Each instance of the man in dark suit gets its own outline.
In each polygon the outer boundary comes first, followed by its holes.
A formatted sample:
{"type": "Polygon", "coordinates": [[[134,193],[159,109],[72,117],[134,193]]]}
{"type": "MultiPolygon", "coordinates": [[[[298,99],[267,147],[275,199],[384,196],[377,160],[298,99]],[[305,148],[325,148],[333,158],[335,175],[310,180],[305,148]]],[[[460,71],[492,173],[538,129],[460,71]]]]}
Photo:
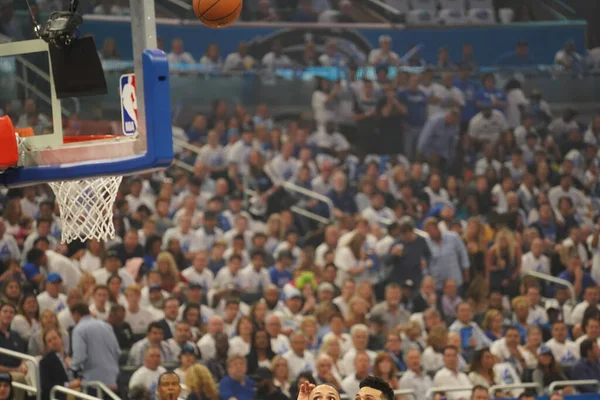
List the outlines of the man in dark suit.
{"type": "MultiPolygon", "coordinates": [[[[43,336],[44,345],[48,351],[45,356],[41,359],[39,364],[41,381],[42,396],[42,400],[50,400],[50,392],[53,386],[64,386],[67,381],[67,387],[73,389],[78,389],[81,384],[81,378],[74,379],[73,375],[69,368],[70,360],[66,356],[64,350],[64,345],[60,333],[55,329],[49,329],[43,336]]],[[[58,399],[63,399],[66,397],[63,394],[57,393],[58,399]]]]}
{"type": "Polygon", "coordinates": [[[157,322],[164,331],[164,340],[167,340],[173,338],[175,333],[176,320],[177,320],[179,313],[179,302],[176,298],[172,297],[165,300],[163,306],[164,318],[157,322]]]}

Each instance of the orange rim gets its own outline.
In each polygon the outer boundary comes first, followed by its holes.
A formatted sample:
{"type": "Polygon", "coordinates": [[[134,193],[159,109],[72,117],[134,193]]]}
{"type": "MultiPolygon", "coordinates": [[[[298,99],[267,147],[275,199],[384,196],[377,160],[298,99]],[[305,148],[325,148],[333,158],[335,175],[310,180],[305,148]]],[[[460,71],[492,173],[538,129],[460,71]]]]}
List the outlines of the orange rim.
{"type": "Polygon", "coordinates": [[[64,136],[63,139],[63,143],[65,144],[76,143],[99,140],[112,139],[118,138],[120,136],[112,135],[81,135],[79,136],[64,136]]]}

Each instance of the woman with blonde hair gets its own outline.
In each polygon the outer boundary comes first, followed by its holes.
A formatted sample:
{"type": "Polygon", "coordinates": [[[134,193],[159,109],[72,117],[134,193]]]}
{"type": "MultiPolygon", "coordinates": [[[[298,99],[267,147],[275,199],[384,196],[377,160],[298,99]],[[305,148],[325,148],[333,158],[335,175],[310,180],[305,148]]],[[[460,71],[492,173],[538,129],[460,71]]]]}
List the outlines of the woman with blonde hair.
{"type": "Polygon", "coordinates": [[[204,365],[196,363],[187,369],[185,383],[189,394],[187,398],[189,400],[218,400],[219,396],[218,389],[210,372],[204,365]]]}
{"type": "Polygon", "coordinates": [[[391,388],[395,390],[399,389],[399,384],[397,374],[397,368],[395,363],[389,353],[383,352],[377,355],[374,362],[372,374],[377,377],[382,379],[389,384],[391,388]]]}
{"type": "Polygon", "coordinates": [[[373,261],[368,257],[368,253],[364,251],[364,245],[366,240],[366,236],[360,232],[356,232],[352,237],[346,246],[339,247],[336,251],[334,264],[338,267],[338,271],[336,283],[340,287],[346,279],[351,278],[357,281],[362,281],[368,278],[370,268],[374,266],[373,261]]]}
{"type": "Polygon", "coordinates": [[[346,324],[347,328],[351,328],[353,326],[358,324],[362,324],[367,325],[367,320],[366,316],[368,312],[368,304],[366,300],[359,296],[355,296],[350,299],[349,303],[349,307],[348,315],[346,319],[346,324]]]}
{"type": "Polygon", "coordinates": [[[499,310],[491,309],[486,312],[482,324],[482,328],[485,334],[492,342],[501,339],[503,336],[503,317],[499,310]]]}
{"type": "Polygon", "coordinates": [[[342,363],[342,347],[338,339],[334,336],[329,336],[324,339],[320,350],[319,354],[326,354],[331,357],[334,362],[333,369],[339,376],[343,376],[341,367],[342,363]]]}
{"type": "Polygon", "coordinates": [[[289,397],[290,395],[290,390],[291,386],[289,374],[289,365],[287,360],[280,355],[276,355],[272,360],[271,365],[271,369],[273,372],[273,384],[281,390],[283,394],[289,397]]]}
{"type": "Polygon", "coordinates": [[[518,286],[521,263],[522,252],[512,232],[507,229],[501,229],[496,235],[493,246],[489,250],[486,257],[486,276],[490,283],[491,290],[500,291],[504,294],[512,297],[518,293],[518,286]]]}
{"type": "Polygon", "coordinates": [[[427,342],[427,346],[423,352],[422,357],[422,364],[427,372],[436,372],[444,366],[442,350],[448,345],[448,331],[446,327],[439,325],[431,329],[428,335],[427,342]]]}
{"type": "Polygon", "coordinates": [[[465,233],[463,237],[468,252],[472,275],[470,276],[482,275],[486,275],[485,262],[487,254],[488,245],[488,241],[486,237],[486,227],[480,218],[472,217],[467,222],[465,233]]]}
{"type": "Polygon", "coordinates": [[[303,332],[307,339],[307,350],[316,353],[319,348],[321,343],[320,338],[318,334],[319,331],[317,321],[315,317],[311,315],[303,317],[300,324],[300,330],[303,332]]]}
{"type": "Polygon", "coordinates": [[[156,267],[157,272],[161,275],[162,281],[162,289],[168,292],[174,292],[181,288],[179,287],[181,279],[180,274],[174,256],[170,252],[164,251],[157,256],[156,267]]]}
{"type": "Polygon", "coordinates": [[[83,295],[83,299],[85,303],[89,303],[91,301],[96,283],[95,277],[91,273],[83,271],[82,273],[77,286],[80,290],[83,295]]]}
{"type": "Polygon", "coordinates": [[[467,295],[466,300],[471,306],[474,313],[478,314],[486,312],[489,308],[489,296],[490,292],[488,279],[486,279],[484,275],[477,275],[471,282],[467,291],[467,295]]]}
{"type": "Polygon", "coordinates": [[[44,334],[50,329],[56,329],[60,334],[64,344],[65,353],[70,354],[70,345],[69,334],[63,329],[61,327],[56,315],[52,310],[46,309],[40,315],[40,328],[37,332],[33,333],[29,340],[28,349],[28,354],[35,356],[42,356],[46,351],[43,340],[44,334]]]}

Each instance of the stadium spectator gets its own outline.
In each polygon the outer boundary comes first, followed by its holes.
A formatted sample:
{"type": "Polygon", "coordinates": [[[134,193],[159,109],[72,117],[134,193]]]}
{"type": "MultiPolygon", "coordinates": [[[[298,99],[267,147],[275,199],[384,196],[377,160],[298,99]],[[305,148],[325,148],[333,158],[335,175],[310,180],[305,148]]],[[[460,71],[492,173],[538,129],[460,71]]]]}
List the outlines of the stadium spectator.
{"type": "Polygon", "coordinates": [[[50,400],[50,391],[54,385],[65,386],[71,389],[79,389],[81,385],[81,378],[74,378],[72,371],[67,367],[68,363],[68,354],[64,347],[63,340],[60,333],[57,329],[51,328],[44,332],[43,337],[44,348],[46,349],[46,353],[39,363],[41,381],[42,399],[46,400],[50,400]]]}
{"type": "Polygon", "coordinates": [[[452,399],[467,399],[471,396],[469,391],[472,385],[467,375],[460,371],[458,367],[458,349],[450,346],[444,349],[443,353],[444,363],[444,367],[436,373],[433,379],[433,387],[464,387],[466,391],[448,392],[448,397],[452,399]]]}
{"type": "Polygon", "coordinates": [[[161,366],[161,351],[159,347],[154,345],[152,345],[145,349],[144,361],[143,365],[134,372],[129,381],[129,389],[141,385],[147,388],[153,394],[156,390],[158,385],[159,377],[166,372],[165,368],[161,366]]]}
{"type": "MultiPolygon", "coordinates": [[[[580,352],[581,358],[573,367],[572,374],[579,379],[596,379],[600,378],[600,368],[598,364],[598,361],[600,357],[600,352],[597,341],[590,339],[585,339],[580,346],[580,352]]],[[[578,390],[583,393],[594,393],[598,390],[592,386],[578,386],[578,390]]]]}
{"type": "Polygon", "coordinates": [[[184,50],[184,45],[182,39],[173,39],[171,46],[171,51],[168,55],[168,62],[175,65],[180,64],[195,64],[195,61],[192,55],[184,50]]]}
{"type": "Polygon", "coordinates": [[[149,347],[156,346],[159,350],[161,359],[165,362],[173,362],[176,360],[169,345],[164,339],[164,331],[161,324],[153,321],[148,327],[146,337],[136,342],[131,349],[128,356],[128,365],[139,366],[143,364],[146,351],[149,347]]]}
{"type": "Polygon", "coordinates": [[[221,400],[228,400],[233,397],[239,400],[251,400],[254,398],[255,382],[247,376],[247,370],[246,359],[240,355],[233,355],[229,357],[227,364],[227,376],[220,380],[219,385],[219,394],[221,400]]]}

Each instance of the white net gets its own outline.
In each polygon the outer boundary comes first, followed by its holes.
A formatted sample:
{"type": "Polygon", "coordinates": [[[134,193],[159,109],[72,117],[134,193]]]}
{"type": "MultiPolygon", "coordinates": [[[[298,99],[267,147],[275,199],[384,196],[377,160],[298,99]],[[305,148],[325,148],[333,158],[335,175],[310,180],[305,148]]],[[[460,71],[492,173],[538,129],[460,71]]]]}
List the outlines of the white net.
{"type": "Polygon", "coordinates": [[[49,183],[56,196],[56,200],[59,206],[62,225],[62,243],[68,243],[74,240],[85,241],[91,239],[106,241],[115,237],[115,229],[113,223],[113,206],[123,176],[109,176],[82,180],[54,182],[49,183]]]}

